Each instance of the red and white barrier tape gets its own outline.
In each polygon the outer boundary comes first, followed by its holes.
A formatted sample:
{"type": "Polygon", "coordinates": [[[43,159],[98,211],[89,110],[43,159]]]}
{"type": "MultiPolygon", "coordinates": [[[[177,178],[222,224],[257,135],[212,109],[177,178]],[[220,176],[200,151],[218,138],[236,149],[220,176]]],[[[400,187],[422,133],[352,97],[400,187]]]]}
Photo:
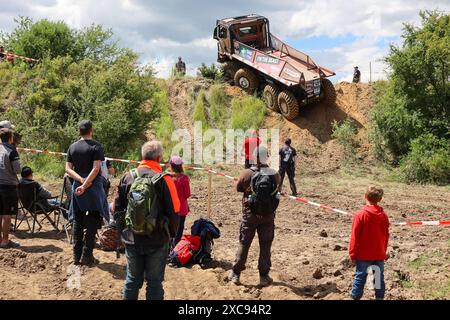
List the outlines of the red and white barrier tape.
{"type": "MultiPolygon", "coordinates": [[[[307,199],[293,196],[282,193],[282,196],[286,197],[297,202],[313,206],[321,209],[330,211],[334,212],[348,216],[353,216],[353,214],[343,210],[338,209],[322,204],[311,201],[307,199]]],[[[450,225],[450,220],[443,220],[439,221],[423,221],[401,222],[395,222],[391,225],[402,226],[416,226],[418,225],[429,226],[450,225]]],[[[187,169],[210,172],[209,173],[226,178],[237,182],[238,178],[237,178],[215,170],[207,168],[199,167],[185,166],[186,170],[187,169]]],[[[56,155],[63,156],[67,156],[67,153],[58,152],[54,152],[46,150],[33,149],[27,148],[17,148],[17,150],[27,152],[39,153],[56,155]]],[[[141,161],[133,160],[126,160],[122,159],[112,158],[105,157],[105,159],[115,162],[129,163],[134,164],[139,164],[141,161]]],[[[167,164],[160,164],[163,166],[170,166],[167,164]]]]}

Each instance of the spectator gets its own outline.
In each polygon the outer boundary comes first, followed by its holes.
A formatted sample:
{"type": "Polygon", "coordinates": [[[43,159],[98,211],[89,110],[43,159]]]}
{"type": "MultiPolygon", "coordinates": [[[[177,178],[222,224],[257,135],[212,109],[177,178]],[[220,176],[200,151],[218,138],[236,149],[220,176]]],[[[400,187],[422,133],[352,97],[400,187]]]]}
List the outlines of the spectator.
{"type": "Polygon", "coordinates": [[[250,169],[246,169],[241,173],[237,183],[237,192],[243,192],[242,209],[243,214],[240,229],[240,234],[239,238],[240,244],[230,276],[230,280],[236,284],[240,284],[240,274],[244,270],[250,246],[257,231],[258,237],[260,248],[260,252],[258,266],[260,277],[260,286],[268,286],[273,281],[269,275],[271,264],[271,247],[274,237],[274,228],[275,212],[279,202],[278,186],[280,185],[281,178],[277,171],[268,167],[267,162],[269,157],[267,147],[261,146],[254,150],[254,156],[258,161],[257,166],[250,169]]]}
{"type": "Polygon", "coordinates": [[[362,297],[369,267],[373,267],[380,272],[375,272],[375,295],[376,299],[383,299],[385,294],[384,267],[384,262],[387,258],[387,249],[389,237],[389,220],[386,214],[378,204],[382,199],[383,195],[383,191],[380,187],[370,186],[365,193],[366,205],[354,215],[353,220],[349,248],[349,254],[352,261],[356,266],[356,271],[351,294],[353,299],[358,300],[362,297]]]}
{"type": "Polygon", "coordinates": [[[100,173],[101,163],[104,159],[104,157],[102,145],[93,139],[93,127],[91,121],[87,120],[83,120],[80,125],[79,130],[81,139],[74,143],[70,146],[67,153],[66,172],[68,176],[74,180],[72,186],[72,197],[69,210],[69,221],[73,221],[74,260],[74,264],[80,264],[91,266],[99,261],[93,257],[93,251],[95,243],[95,237],[97,229],[101,227],[102,217],[109,220],[109,215],[107,199],[105,193],[103,180],[100,173]],[[86,235],[84,235],[84,229],[86,229],[86,235]]]}
{"type": "Polygon", "coordinates": [[[353,83],[359,83],[361,78],[361,72],[359,70],[358,66],[355,66],[354,69],[353,79],[353,83]]]}
{"type": "MultiPolygon", "coordinates": [[[[146,295],[147,300],[163,300],[164,294],[163,283],[170,239],[175,236],[178,225],[178,214],[180,210],[180,205],[175,184],[169,175],[165,175],[156,182],[150,210],[155,210],[160,218],[158,222],[163,224],[151,234],[138,234],[132,231],[133,223],[129,221],[122,233],[122,240],[125,245],[127,264],[127,274],[123,292],[124,300],[137,300],[145,278],[147,282],[146,295]]],[[[138,177],[153,178],[163,172],[160,163],[163,152],[160,142],[156,141],[145,142],[141,149],[142,161],[138,168],[127,173],[121,178],[115,200],[115,214],[126,211],[129,205],[128,200],[129,191],[138,177]]]]}
{"type": "Polygon", "coordinates": [[[4,61],[4,60],[6,56],[6,52],[5,54],[4,47],[2,46],[0,46],[0,62],[4,61]]]}
{"type": "Polygon", "coordinates": [[[250,137],[246,137],[244,140],[243,146],[242,148],[245,155],[245,168],[247,169],[251,167],[252,165],[256,165],[256,161],[253,157],[254,151],[261,143],[261,139],[259,138],[259,134],[257,130],[252,130],[250,133],[250,137]]]}
{"type": "Polygon", "coordinates": [[[114,175],[115,174],[115,170],[110,160],[103,160],[101,164],[101,175],[105,180],[104,179],[105,187],[105,193],[107,197],[108,197],[111,184],[109,177],[110,175],[114,175]]]}
{"type": "Polygon", "coordinates": [[[14,65],[15,57],[15,56],[12,50],[8,50],[8,51],[6,55],[6,60],[12,64],[13,65],[14,65]]]}
{"type": "Polygon", "coordinates": [[[19,174],[21,170],[19,155],[13,143],[13,132],[7,128],[1,128],[0,131],[0,248],[7,248],[18,247],[19,244],[9,239],[10,226],[11,222],[11,216],[18,214],[18,192],[17,190],[18,182],[17,174],[19,174]]]}
{"type": "Polygon", "coordinates": [[[44,208],[44,210],[49,211],[56,208],[60,204],[58,200],[55,199],[48,190],[47,190],[36,181],[35,181],[33,176],[33,172],[31,168],[27,166],[22,168],[21,175],[21,179],[19,183],[21,185],[25,185],[34,184],[35,186],[36,198],[36,202],[44,208]]]}
{"type": "Polygon", "coordinates": [[[289,179],[291,191],[293,196],[297,196],[297,190],[295,182],[295,165],[297,154],[296,150],[291,146],[291,139],[287,139],[284,146],[280,149],[279,153],[280,159],[279,173],[281,177],[281,183],[279,188],[280,192],[282,191],[283,183],[286,172],[289,179]]]}
{"type": "Polygon", "coordinates": [[[186,66],[185,62],[182,61],[182,57],[178,57],[178,61],[175,66],[177,73],[180,74],[184,76],[186,73],[186,66]]]}
{"type": "Polygon", "coordinates": [[[177,156],[172,156],[170,163],[173,174],[172,177],[174,181],[177,191],[178,197],[180,201],[180,205],[179,220],[178,229],[176,235],[172,244],[173,248],[180,241],[183,234],[185,223],[185,219],[189,212],[188,200],[191,195],[189,177],[183,173],[183,161],[181,157],[177,156]]]}

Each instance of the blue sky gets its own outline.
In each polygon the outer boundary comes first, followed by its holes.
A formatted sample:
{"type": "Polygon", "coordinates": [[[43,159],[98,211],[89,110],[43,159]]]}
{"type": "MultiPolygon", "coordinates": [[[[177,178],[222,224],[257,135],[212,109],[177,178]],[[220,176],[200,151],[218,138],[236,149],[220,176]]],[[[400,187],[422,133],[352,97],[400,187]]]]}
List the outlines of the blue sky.
{"type": "Polygon", "coordinates": [[[137,0],[16,0],[2,3],[0,14],[0,30],[8,32],[14,28],[14,18],[22,15],[36,19],[65,20],[71,27],[82,28],[96,23],[112,29],[122,46],[130,47],[140,54],[142,63],[152,63],[161,77],[167,77],[178,56],[183,56],[187,64],[189,74],[195,74],[197,68],[202,62],[213,63],[216,58],[216,43],[211,37],[216,19],[252,13],[258,13],[269,18],[272,32],[295,48],[308,54],[319,64],[337,72],[337,76],[333,77],[333,81],[351,80],[354,65],[358,65],[362,73],[362,81],[368,81],[369,62],[372,61],[373,79],[385,77],[386,66],[381,61],[388,51],[390,43],[399,41],[403,22],[409,22],[418,25],[420,21],[418,14],[420,10],[433,9],[450,12],[450,0],[367,0],[363,1],[339,0],[249,0],[245,1],[237,0],[173,0],[159,1],[137,0]]]}

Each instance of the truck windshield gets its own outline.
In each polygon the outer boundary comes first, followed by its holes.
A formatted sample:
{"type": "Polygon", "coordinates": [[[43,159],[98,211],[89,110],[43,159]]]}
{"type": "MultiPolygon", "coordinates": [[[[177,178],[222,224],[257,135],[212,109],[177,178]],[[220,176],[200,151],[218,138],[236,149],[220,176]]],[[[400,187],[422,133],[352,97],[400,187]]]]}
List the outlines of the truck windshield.
{"type": "Polygon", "coordinates": [[[245,27],[239,28],[239,34],[242,35],[247,35],[256,34],[258,33],[257,26],[247,26],[249,27],[245,27]]]}

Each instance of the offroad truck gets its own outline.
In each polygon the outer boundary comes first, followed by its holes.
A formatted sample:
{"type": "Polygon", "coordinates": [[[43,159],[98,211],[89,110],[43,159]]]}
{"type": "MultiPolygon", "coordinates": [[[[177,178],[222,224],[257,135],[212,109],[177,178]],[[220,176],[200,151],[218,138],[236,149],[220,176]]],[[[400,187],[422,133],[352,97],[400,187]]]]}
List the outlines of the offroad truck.
{"type": "Polygon", "coordinates": [[[336,93],[333,85],[327,77],[335,75],[333,71],[318,65],[307,55],[289,46],[270,33],[268,19],[262,16],[251,14],[253,15],[242,16],[217,20],[213,36],[218,42],[218,62],[225,64],[225,77],[248,93],[252,94],[256,91],[262,91],[268,107],[276,112],[280,112],[288,121],[298,117],[300,106],[323,100],[327,103],[333,105],[336,99],[336,93]]]}

